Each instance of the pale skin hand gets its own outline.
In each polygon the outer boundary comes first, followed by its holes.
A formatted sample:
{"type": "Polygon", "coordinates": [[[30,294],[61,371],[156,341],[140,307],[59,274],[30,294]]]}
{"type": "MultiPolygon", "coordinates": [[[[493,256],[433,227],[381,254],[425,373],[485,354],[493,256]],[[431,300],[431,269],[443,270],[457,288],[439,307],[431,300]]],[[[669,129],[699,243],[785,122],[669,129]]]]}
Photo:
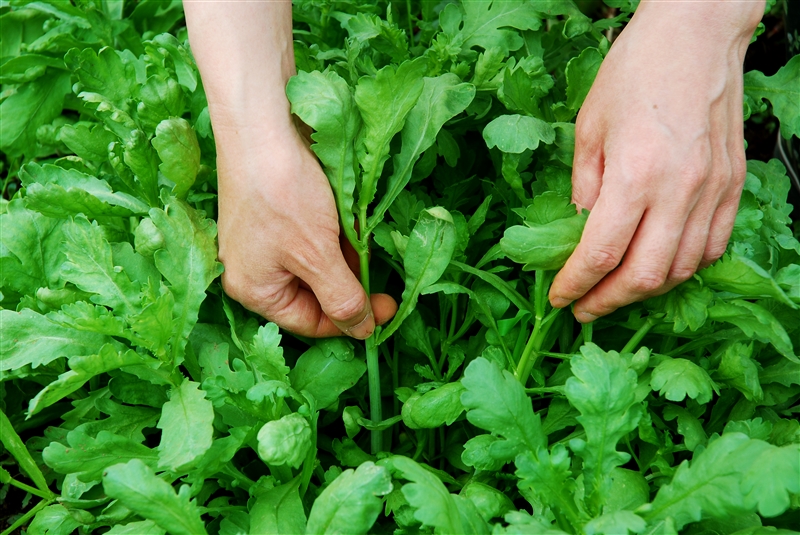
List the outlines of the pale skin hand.
{"type": "Polygon", "coordinates": [[[592,210],[580,244],[555,279],[549,294],[552,306],[560,308],[574,302],[574,314],[584,324],[628,304],[665,293],[723,255],[733,227],[745,175],[742,110],[742,69],[745,50],[764,9],[764,1],[669,2],[643,0],[631,21],[613,45],[577,118],[572,200],[580,207],[592,210]]]}
{"type": "Polygon", "coordinates": [[[203,79],[216,140],[219,195],[219,258],[226,268],[221,281],[226,292],[244,306],[294,333],[314,337],[336,336],[343,333],[361,339],[371,336],[377,324],[385,323],[396,311],[396,302],[386,294],[373,294],[369,301],[356,275],[358,258],[348,244],[341,246],[339,221],[330,185],[313,153],[294,124],[285,92],[286,81],[295,73],[290,2],[184,1],[191,46],[203,79]]]}

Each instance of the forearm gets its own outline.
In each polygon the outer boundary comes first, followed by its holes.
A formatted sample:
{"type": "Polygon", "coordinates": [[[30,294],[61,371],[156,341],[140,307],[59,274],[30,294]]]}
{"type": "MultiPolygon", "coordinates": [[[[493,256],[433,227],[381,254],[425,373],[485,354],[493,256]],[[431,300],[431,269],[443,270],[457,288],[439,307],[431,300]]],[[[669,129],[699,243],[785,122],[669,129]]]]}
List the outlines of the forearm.
{"type": "Polygon", "coordinates": [[[285,94],[285,86],[289,78],[295,74],[292,33],[291,1],[275,1],[245,2],[233,0],[200,1],[185,0],[184,5],[191,46],[199,68],[209,103],[209,109],[216,132],[232,129],[237,130],[248,125],[286,125],[290,122],[289,104],[285,94]]]}
{"type": "Polygon", "coordinates": [[[653,23],[654,27],[659,26],[673,34],[676,40],[690,39],[695,44],[702,43],[731,44],[735,42],[738,47],[743,41],[745,49],[763,14],[766,0],[717,0],[695,1],[675,0],[642,0],[634,16],[634,21],[653,23]]]}

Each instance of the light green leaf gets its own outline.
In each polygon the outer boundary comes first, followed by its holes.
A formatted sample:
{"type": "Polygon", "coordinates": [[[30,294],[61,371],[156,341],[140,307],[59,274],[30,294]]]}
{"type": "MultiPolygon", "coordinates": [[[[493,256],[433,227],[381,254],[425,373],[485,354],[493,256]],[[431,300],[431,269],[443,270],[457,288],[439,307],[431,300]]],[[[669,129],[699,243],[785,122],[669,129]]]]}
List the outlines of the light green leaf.
{"type": "Polygon", "coordinates": [[[506,513],[515,509],[513,502],[501,491],[487,484],[472,480],[460,490],[460,496],[467,498],[474,504],[482,518],[486,521],[502,516],[506,513]]]}
{"type": "Polygon", "coordinates": [[[695,451],[700,446],[705,446],[708,440],[708,436],[703,428],[702,423],[695,416],[685,409],[676,405],[668,404],[664,409],[663,414],[664,420],[669,421],[677,419],[677,425],[678,433],[684,437],[684,444],[689,451],[695,451]]]}
{"type": "Polygon", "coordinates": [[[757,304],[742,300],[734,300],[727,302],[718,302],[708,310],[709,316],[712,320],[728,322],[738,327],[746,336],[763,342],[772,344],[779,353],[793,362],[800,363],[800,359],[795,355],[791,339],[779,321],[768,311],[763,307],[757,304]]]}
{"type": "Polygon", "coordinates": [[[161,161],[159,169],[164,176],[175,184],[173,194],[179,198],[185,198],[188,191],[193,184],[200,168],[200,150],[196,135],[190,124],[183,118],[173,117],[160,122],[156,129],[156,134],[152,141],[152,145],[156,150],[161,161]]]}
{"type": "Polygon", "coordinates": [[[753,350],[753,344],[734,343],[727,346],[722,352],[720,364],[715,377],[727,383],[740,391],[749,401],[761,401],[763,393],[759,378],[758,366],[752,358],[753,350]]]}
{"type": "Polygon", "coordinates": [[[359,194],[359,210],[364,211],[373,199],[384,164],[389,156],[389,144],[394,135],[402,129],[407,116],[421,94],[424,84],[422,78],[428,66],[423,57],[401,63],[396,69],[391,64],[379,70],[374,77],[362,77],[356,86],[354,97],[364,123],[364,132],[363,136],[365,152],[359,154],[359,161],[364,171],[359,194]]]}
{"type": "Polygon", "coordinates": [[[452,216],[444,208],[435,207],[422,211],[413,229],[404,255],[405,285],[399,310],[390,324],[381,332],[378,344],[388,339],[414,309],[423,290],[437,281],[447,269],[456,247],[456,234],[452,216]]]}
{"type": "Polygon", "coordinates": [[[71,535],[81,524],[73,516],[67,508],[60,504],[49,505],[37,513],[33,520],[27,528],[26,533],[32,535],[71,535]]]}
{"type": "Polygon", "coordinates": [[[494,443],[503,440],[493,435],[487,434],[481,434],[470,439],[465,443],[461,458],[465,465],[474,467],[478,470],[489,471],[493,472],[501,469],[506,461],[502,459],[495,458],[491,453],[491,448],[494,443]]]}
{"type": "Polygon", "coordinates": [[[715,290],[737,294],[746,299],[769,298],[774,298],[793,308],[797,308],[793,301],[789,298],[773,277],[757,264],[748,258],[734,253],[726,256],[698,273],[706,285],[715,290]]]}
{"type": "Polygon", "coordinates": [[[359,379],[366,371],[366,366],[363,361],[352,357],[352,348],[350,352],[350,360],[344,360],[325,354],[319,347],[315,346],[303,353],[289,375],[293,387],[298,391],[305,390],[313,395],[320,408],[324,408],[334,403],[343,392],[354,386],[359,379]]]}
{"type": "MultiPolygon", "coordinates": [[[[535,3],[522,0],[501,1],[496,0],[492,2],[466,2],[460,5],[464,12],[463,21],[459,37],[462,41],[462,51],[465,52],[477,45],[485,50],[499,49],[504,56],[518,49],[524,44],[519,33],[508,28],[520,30],[538,30],[541,26],[541,16],[535,3]]],[[[452,13],[442,13],[442,25],[445,33],[454,34],[463,19],[457,4],[444,10],[452,13]],[[447,18],[454,18],[453,22],[447,23],[447,18]]]]}
{"type": "Polygon", "coordinates": [[[708,316],[708,309],[713,299],[713,293],[710,289],[703,286],[696,278],[692,278],[679,285],[662,297],[660,296],[647,301],[654,304],[653,308],[662,308],[666,313],[666,320],[673,322],[673,331],[679,333],[685,331],[687,327],[694,332],[704,325],[708,316]]]}
{"type": "Polygon", "coordinates": [[[461,397],[461,402],[467,410],[467,419],[474,425],[503,438],[489,445],[489,452],[493,457],[507,461],[513,459],[516,455],[525,451],[535,451],[546,445],[546,438],[541,429],[540,416],[534,413],[531,402],[520,383],[514,376],[483,357],[479,357],[468,364],[461,382],[466,390],[461,397]]]}
{"type": "Polygon", "coordinates": [[[566,105],[572,110],[577,111],[582,105],[591,87],[598,72],[603,59],[602,55],[597,48],[586,48],[576,57],[571,59],[567,64],[566,70],[567,90],[567,96],[566,105]]]}
{"type": "Polygon", "coordinates": [[[69,359],[70,370],[59,375],[58,379],[48,385],[29,401],[28,411],[29,417],[37,413],[80,388],[94,376],[125,366],[145,363],[148,359],[131,350],[119,351],[114,345],[108,344],[102,347],[97,354],[89,356],[74,356],[69,359]]]}
{"type": "Polygon", "coordinates": [[[92,218],[107,216],[126,216],[146,214],[150,207],[138,199],[124,192],[114,192],[108,182],[90,176],[73,169],[68,170],[51,164],[40,165],[35,163],[28,163],[20,170],[20,179],[26,189],[26,203],[28,207],[51,217],[63,218],[71,215],[82,214],[92,218]]]}
{"type": "Polygon", "coordinates": [[[301,72],[289,80],[286,90],[287,95],[292,105],[292,112],[316,131],[311,136],[314,141],[312,148],[322,163],[336,198],[337,206],[342,222],[342,227],[352,243],[357,240],[353,213],[354,193],[356,185],[355,164],[355,139],[361,124],[360,115],[355,105],[351,91],[346,82],[333,70],[323,72],[301,72]]]}
{"type": "Polygon", "coordinates": [[[471,84],[461,83],[457,75],[450,73],[433,78],[423,78],[423,88],[418,100],[407,116],[401,135],[402,148],[393,158],[393,173],[388,179],[386,191],[369,219],[368,228],[372,228],[382,221],[386,212],[406,186],[411,178],[414,165],[424,151],[433,145],[443,125],[448,121],[466,109],[474,97],[476,89],[471,84]]]}
{"type": "Polygon", "coordinates": [[[712,394],[716,387],[706,371],[689,360],[681,358],[663,360],[653,371],[650,383],[653,390],[657,390],[670,401],[681,401],[687,396],[702,404],[708,403],[712,399],[712,394]]]}
{"type": "Polygon", "coordinates": [[[461,509],[466,506],[459,503],[461,497],[449,493],[440,479],[431,472],[407,457],[399,456],[392,456],[386,462],[401,478],[412,481],[402,486],[402,494],[414,510],[414,517],[425,526],[435,527],[437,533],[453,535],[484,533],[489,534],[489,527],[477,514],[477,520],[467,511],[463,515],[461,509]]]}
{"type": "Polygon", "coordinates": [[[587,535],[627,535],[630,533],[641,533],[647,528],[647,523],[640,517],[629,511],[622,510],[604,514],[592,520],[584,526],[584,533],[587,535]]]}
{"type": "Polygon", "coordinates": [[[404,404],[402,408],[402,414],[403,422],[412,429],[437,428],[443,425],[451,425],[461,414],[464,410],[459,397],[465,389],[459,381],[455,383],[448,383],[438,388],[425,393],[412,395],[404,404]]]}
{"type": "Polygon", "coordinates": [[[515,474],[519,479],[517,485],[521,490],[530,492],[544,504],[557,509],[574,524],[578,524],[579,514],[574,495],[576,484],[570,470],[570,458],[569,453],[563,444],[556,444],[550,452],[543,444],[536,450],[529,450],[517,455],[515,462],[517,469],[515,474]]]}
{"type": "Polygon", "coordinates": [[[788,140],[792,135],[800,137],[800,111],[797,106],[797,102],[800,101],[800,89],[796,82],[800,77],[800,57],[794,56],[772,76],[766,76],[758,71],[750,71],[744,75],[744,91],[747,96],[759,103],[765,98],[772,104],[773,112],[780,122],[782,135],[788,140]]]}
{"type": "Polygon", "coordinates": [[[64,260],[63,245],[64,237],[61,231],[62,222],[42,215],[26,208],[23,199],[16,199],[6,204],[6,212],[0,215],[0,226],[4,229],[13,229],[13,232],[0,232],[0,285],[5,290],[12,289],[25,295],[32,295],[41,287],[56,287],[60,276],[60,267],[64,260]]]}
{"type": "Polygon", "coordinates": [[[14,93],[0,103],[0,117],[4,117],[0,124],[0,149],[10,157],[16,157],[24,153],[33,155],[35,151],[36,132],[39,127],[50,122],[61,113],[65,96],[70,92],[70,72],[58,70],[51,70],[34,81],[21,84],[14,93]]]}
{"type": "Polygon", "coordinates": [[[61,357],[85,356],[95,354],[100,348],[109,343],[122,347],[110,337],[92,332],[86,332],[60,326],[47,318],[29,309],[24,309],[19,312],[8,310],[0,310],[0,322],[4,336],[0,336],[0,371],[14,370],[29,365],[35,368],[49,363],[61,357]]]}
{"type": "Polygon", "coordinates": [[[150,216],[156,226],[164,236],[165,246],[154,253],[155,265],[170,284],[169,288],[174,297],[172,353],[173,358],[182,354],[188,337],[196,322],[200,306],[205,297],[205,292],[210,283],[222,272],[222,265],[217,262],[216,226],[212,220],[200,218],[194,210],[176,199],[171,198],[163,210],[151,208],[150,216]]]}
{"type": "Polygon", "coordinates": [[[291,413],[279,419],[268,422],[260,429],[257,437],[258,441],[258,454],[266,462],[273,465],[287,465],[297,468],[303,463],[310,447],[314,446],[311,442],[312,432],[307,419],[297,413],[291,413]]]}
{"type": "Polygon", "coordinates": [[[113,527],[105,533],[108,535],[165,535],[166,531],[150,520],[144,520],[146,521],[132,522],[125,524],[119,524],[113,527]]]}
{"type": "Polygon", "coordinates": [[[268,323],[260,327],[253,339],[252,346],[246,347],[245,358],[262,378],[270,380],[286,381],[289,370],[285,363],[283,349],[280,345],[281,339],[277,325],[273,323],[268,323]]]}
{"type": "Polygon", "coordinates": [[[310,512],[305,533],[309,535],[346,534],[351,535],[364,535],[370,529],[380,513],[383,505],[380,497],[392,491],[391,477],[388,470],[371,462],[365,462],[355,470],[345,470],[329,485],[324,490],[314,502],[310,512]]]}
{"type": "Polygon", "coordinates": [[[212,404],[206,397],[206,393],[198,389],[198,383],[185,379],[180,387],[173,388],[170,393],[170,400],[164,404],[157,427],[163,430],[159,447],[159,467],[175,471],[192,463],[204,454],[212,445],[214,410],[212,404]]]}
{"type": "Polygon", "coordinates": [[[56,69],[67,70],[63,60],[39,54],[24,54],[8,59],[0,65],[0,83],[5,84],[19,84],[35,80],[47,72],[47,67],[52,67],[56,69]]]}
{"type": "Polygon", "coordinates": [[[691,465],[686,460],[679,466],[671,482],[661,487],[652,503],[640,509],[640,514],[651,524],[672,516],[678,530],[689,522],[695,522],[705,518],[721,518],[743,514],[758,510],[771,515],[779,514],[789,507],[789,493],[800,491],[800,482],[796,477],[800,455],[797,444],[779,448],[739,433],[728,433],[711,442],[699,455],[695,455],[691,465]]]}
{"type": "Polygon", "coordinates": [[[586,432],[586,440],[572,439],[569,447],[584,459],[584,483],[587,489],[587,498],[599,513],[610,483],[610,476],[614,468],[628,462],[630,455],[616,451],[618,442],[631,431],[636,429],[642,414],[642,405],[636,402],[637,373],[628,367],[628,362],[615,351],[605,352],[594,344],[587,344],[581,347],[581,353],[573,357],[570,363],[573,374],[566,382],[565,387],[567,398],[581,413],[577,418],[586,432]]]}
{"type": "Polygon", "coordinates": [[[85,123],[79,122],[73,125],[69,124],[62,127],[59,132],[58,139],[77,155],[82,158],[89,161],[105,161],[108,157],[108,148],[109,144],[116,140],[115,136],[100,124],[96,123],[85,123]]]}
{"type": "Polygon", "coordinates": [[[579,243],[587,218],[587,214],[573,214],[572,217],[559,219],[542,225],[513,226],[507,229],[500,241],[501,250],[513,261],[524,264],[523,270],[557,270],[563,266],[579,243]]]}
{"type": "Polygon", "coordinates": [[[126,101],[132,97],[132,87],[135,82],[135,76],[132,66],[123,64],[119,54],[112,47],[103,47],[97,52],[92,48],[86,48],[82,50],[75,48],[68,51],[64,58],[65,63],[75,74],[80,82],[76,93],[83,91],[99,93],[105,96],[118,107],[125,107],[126,101]]]}
{"type": "Polygon", "coordinates": [[[159,206],[158,191],[158,180],[159,158],[147,136],[143,131],[137,129],[132,131],[122,146],[123,162],[129,167],[135,178],[137,185],[131,189],[141,190],[141,196],[148,201],[149,206],[159,206]]]}
{"type": "Polygon", "coordinates": [[[79,216],[63,228],[67,240],[65,250],[68,261],[62,267],[63,277],[84,291],[93,294],[91,298],[94,303],[104,305],[114,309],[119,314],[126,315],[138,312],[140,299],[138,285],[132,282],[124,271],[115,269],[112,257],[112,251],[103,231],[96,221],[91,223],[83,216],[79,216]]]}
{"type": "Polygon", "coordinates": [[[118,500],[126,507],[138,515],[153,522],[171,534],[180,535],[203,535],[207,533],[195,501],[190,501],[190,491],[188,486],[182,486],[177,495],[171,485],[157,477],[150,468],[139,460],[135,459],[125,464],[119,464],[109,467],[103,475],[103,485],[107,495],[118,500]]]}
{"type": "Polygon", "coordinates": [[[93,438],[86,434],[84,429],[79,427],[67,434],[68,447],[53,440],[42,452],[44,462],[58,473],[65,474],[75,473],[80,481],[89,482],[99,480],[107,467],[134,459],[141,464],[145,463],[154,468],[157,462],[157,453],[149,448],[131,440],[107,431],[101,431],[97,433],[97,437],[93,438]]]}
{"type": "Polygon", "coordinates": [[[640,506],[649,502],[650,498],[650,490],[649,483],[639,471],[630,470],[622,468],[614,468],[611,473],[611,485],[607,490],[604,508],[604,512],[610,512],[622,510],[634,510],[640,506]]]}
{"type": "Polygon", "coordinates": [[[484,129],[482,134],[488,148],[496,147],[504,153],[520,154],[526,150],[535,150],[541,142],[548,144],[555,142],[555,131],[550,124],[538,118],[519,115],[501,115],[490,122],[484,129]]]}
{"type": "Polygon", "coordinates": [[[172,78],[161,74],[156,74],[149,77],[140,90],[140,97],[141,101],[137,106],[137,116],[149,132],[153,132],[160,122],[171,117],[179,117],[183,115],[185,104],[184,94],[178,82],[172,78]]]}
{"type": "Polygon", "coordinates": [[[297,489],[301,479],[297,478],[288,483],[273,488],[258,496],[250,511],[250,533],[256,534],[295,535],[306,533],[306,515],[297,489]]]}

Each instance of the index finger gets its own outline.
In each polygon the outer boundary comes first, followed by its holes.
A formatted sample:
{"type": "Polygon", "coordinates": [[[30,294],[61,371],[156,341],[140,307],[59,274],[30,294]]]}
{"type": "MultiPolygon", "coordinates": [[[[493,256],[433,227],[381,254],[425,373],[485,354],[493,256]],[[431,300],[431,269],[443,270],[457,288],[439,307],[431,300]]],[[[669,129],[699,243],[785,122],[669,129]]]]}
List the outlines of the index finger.
{"type": "Polygon", "coordinates": [[[643,194],[621,184],[604,182],[597,200],[589,216],[580,242],[564,266],[556,276],[549,293],[549,298],[553,307],[562,308],[584,295],[604,277],[619,265],[633,237],[645,210],[646,204],[643,194]]]}

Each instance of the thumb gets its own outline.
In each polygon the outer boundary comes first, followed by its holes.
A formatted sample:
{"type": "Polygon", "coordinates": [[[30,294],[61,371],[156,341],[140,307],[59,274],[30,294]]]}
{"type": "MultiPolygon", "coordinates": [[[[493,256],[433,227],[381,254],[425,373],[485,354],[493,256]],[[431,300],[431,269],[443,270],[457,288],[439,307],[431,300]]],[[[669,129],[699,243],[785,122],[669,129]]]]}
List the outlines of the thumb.
{"type": "Polygon", "coordinates": [[[318,300],[324,314],[342,331],[349,336],[359,339],[365,339],[372,335],[375,329],[375,321],[369,300],[361,284],[347,264],[340,249],[331,250],[324,260],[311,269],[306,269],[304,273],[297,273],[309,286],[318,300]]]}

